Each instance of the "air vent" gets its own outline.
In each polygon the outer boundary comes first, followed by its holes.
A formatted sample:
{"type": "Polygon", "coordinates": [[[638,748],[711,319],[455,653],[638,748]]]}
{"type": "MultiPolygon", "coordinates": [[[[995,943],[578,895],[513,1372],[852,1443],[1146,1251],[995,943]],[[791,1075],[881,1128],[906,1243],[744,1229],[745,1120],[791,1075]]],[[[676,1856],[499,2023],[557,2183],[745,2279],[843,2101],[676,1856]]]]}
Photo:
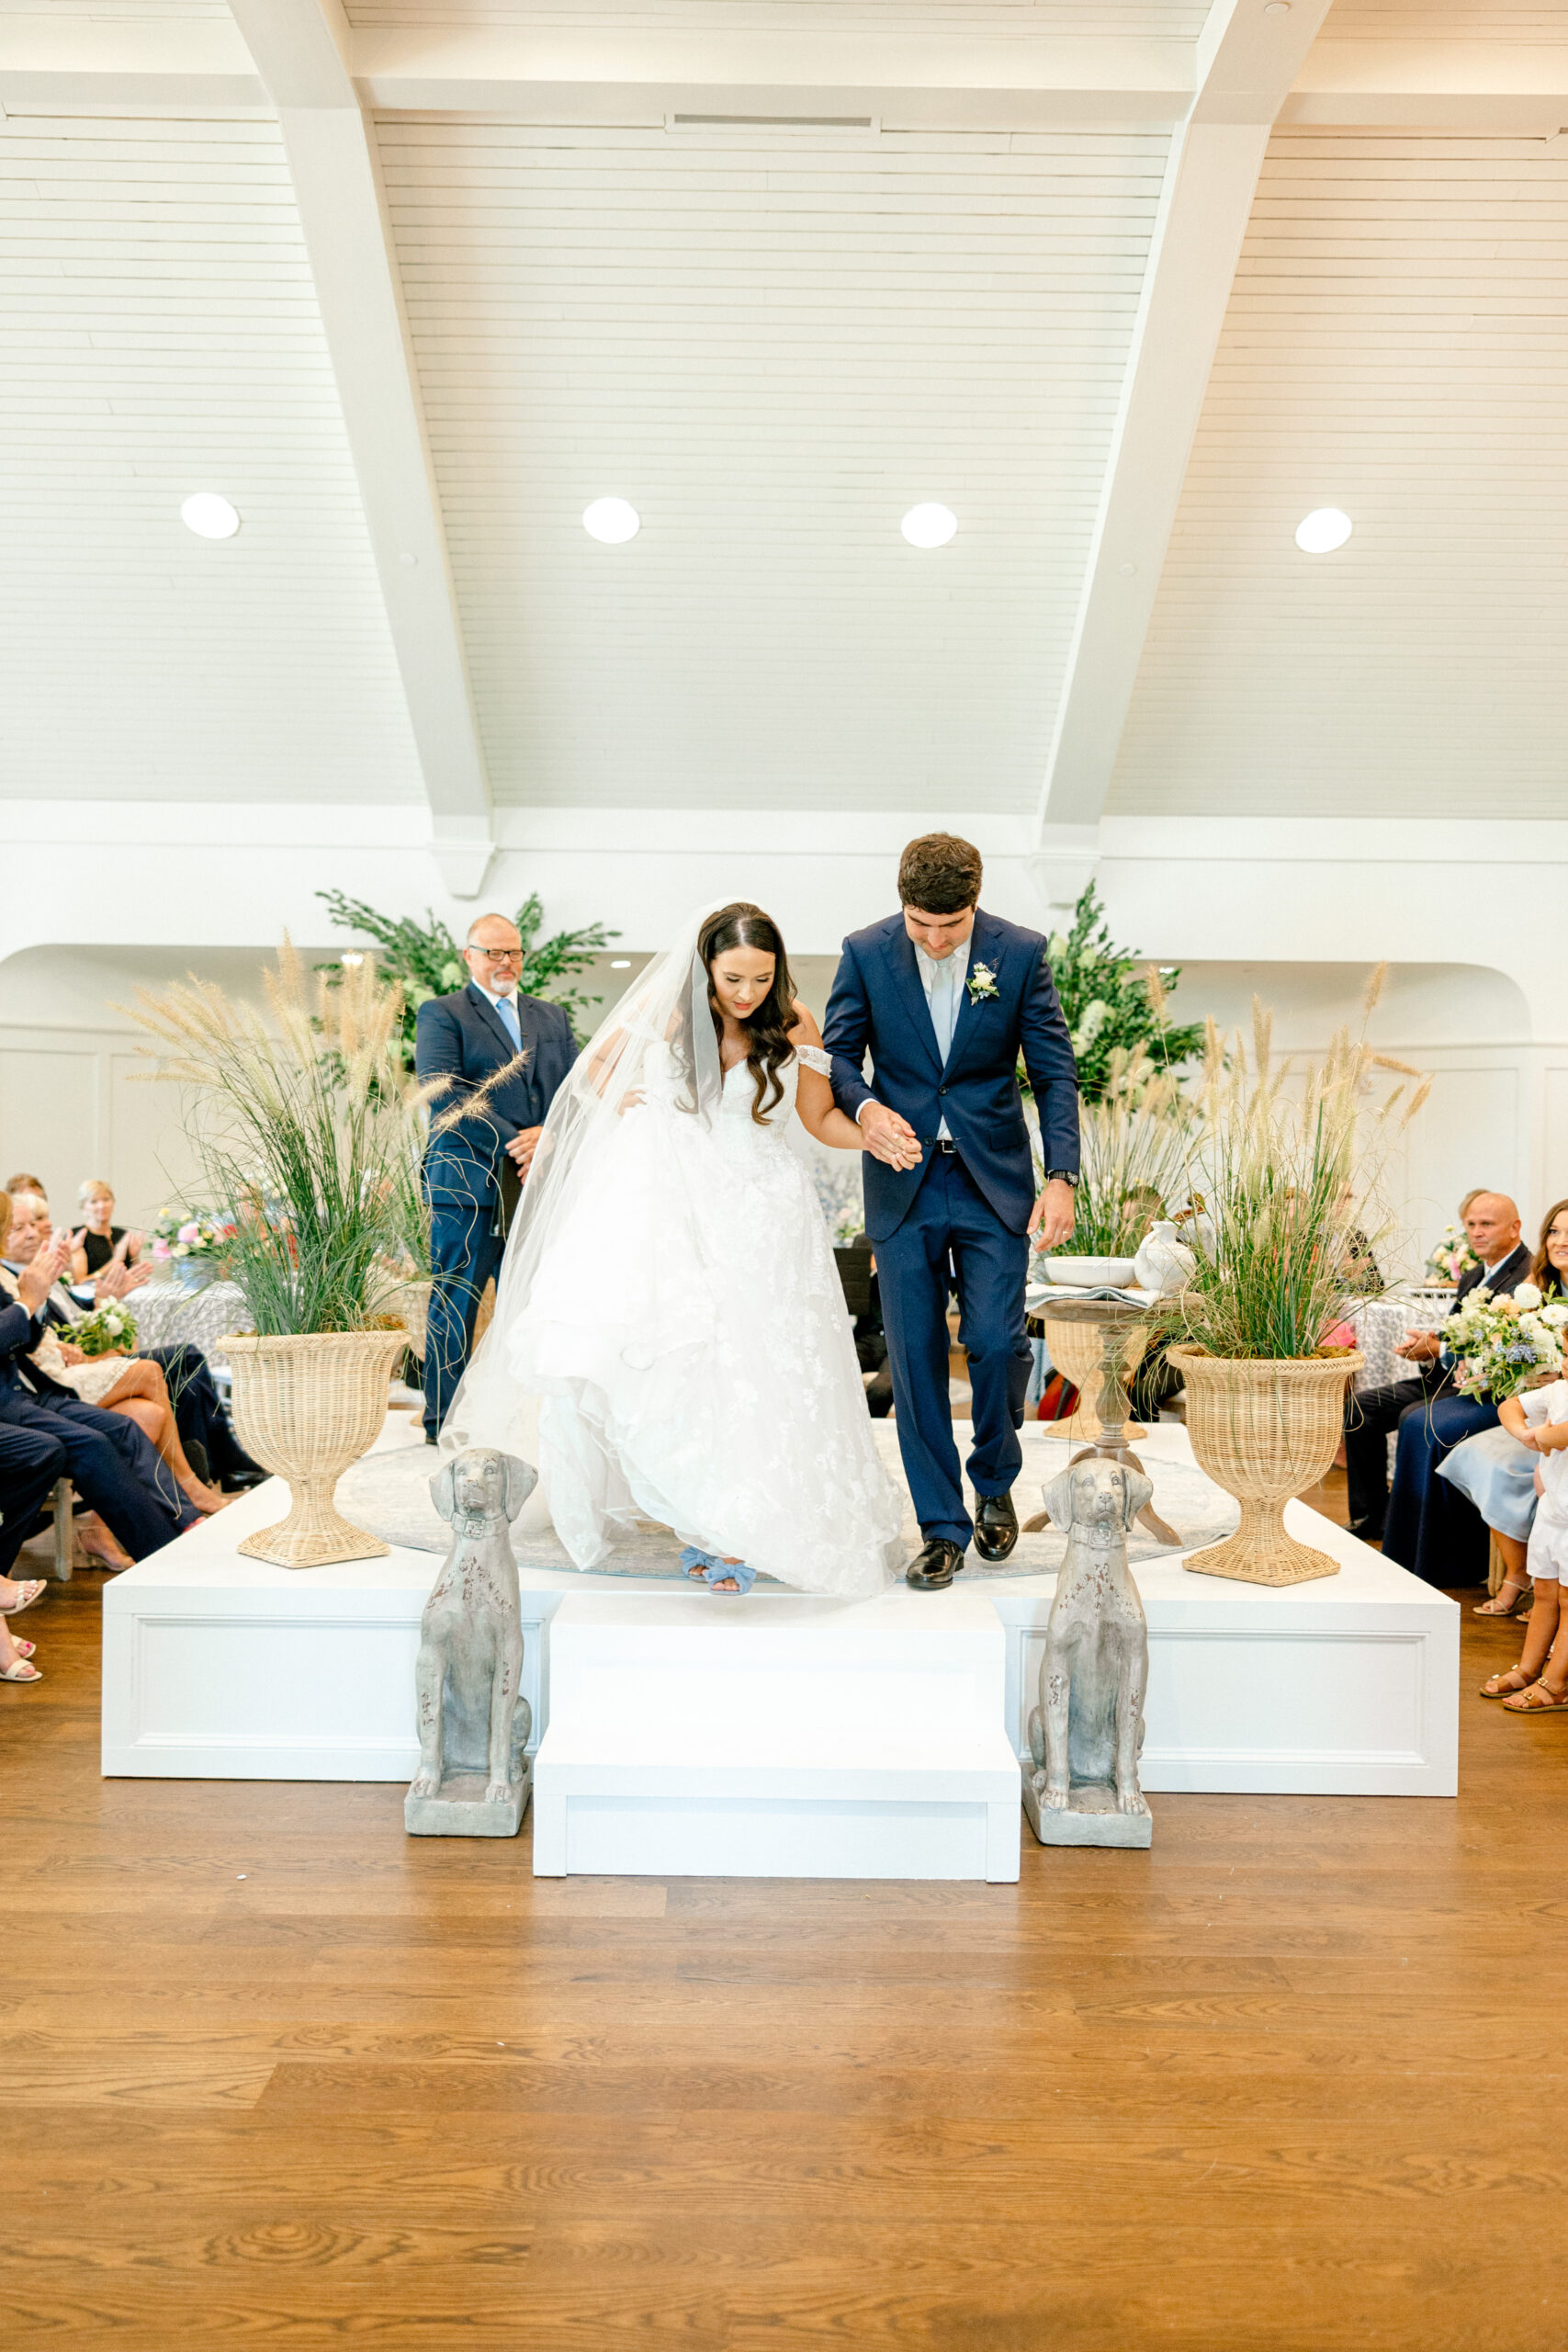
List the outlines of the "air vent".
{"type": "Polygon", "coordinates": [[[878,130],[878,119],[866,117],[755,115],[676,112],[666,118],[668,129],[708,129],[743,127],[808,130],[830,130],[869,132],[878,130]]]}

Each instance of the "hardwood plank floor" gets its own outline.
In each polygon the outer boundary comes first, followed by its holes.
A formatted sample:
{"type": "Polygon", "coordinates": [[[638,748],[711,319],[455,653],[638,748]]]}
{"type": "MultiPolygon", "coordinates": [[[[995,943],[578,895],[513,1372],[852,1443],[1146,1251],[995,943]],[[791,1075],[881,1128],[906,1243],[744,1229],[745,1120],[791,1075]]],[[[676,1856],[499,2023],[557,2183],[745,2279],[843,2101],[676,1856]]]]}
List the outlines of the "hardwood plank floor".
{"type": "Polygon", "coordinates": [[[234,2344],[719,2352],[896,2346],[928,2352],[1558,2352],[1568,2334],[1551,2265],[1568,2175],[1562,2094],[1568,1724],[1512,1719],[1472,1695],[1486,1671],[1517,1654],[1514,1631],[1465,1617],[1460,1802],[1161,1796],[1149,1854],[1025,1851],[1018,1887],[531,1880],[529,1844],[404,1839],[400,1788],[104,1781],[98,1779],[98,1576],[86,1573],[26,1617],[49,1679],[37,1691],[0,1688],[7,1828],[0,1851],[4,2343],[164,2352],[234,2344]]]}

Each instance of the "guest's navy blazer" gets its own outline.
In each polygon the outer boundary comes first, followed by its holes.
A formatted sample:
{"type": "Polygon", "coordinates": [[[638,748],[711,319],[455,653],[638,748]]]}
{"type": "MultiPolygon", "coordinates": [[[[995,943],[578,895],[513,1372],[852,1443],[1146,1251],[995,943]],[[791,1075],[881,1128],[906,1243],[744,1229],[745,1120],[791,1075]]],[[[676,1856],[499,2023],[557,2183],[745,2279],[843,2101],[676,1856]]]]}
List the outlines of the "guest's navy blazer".
{"type": "Polygon", "coordinates": [[[418,1008],[416,1029],[416,1074],[422,1084],[439,1078],[447,1083],[429,1104],[432,1121],[514,1062],[479,1112],[431,1138],[425,1159],[426,1185],[432,1204],[494,1202],[502,1147],[524,1130],[542,1124],[579,1051],[565,1010],[540,999],[520,994],[514,998],[522,1040],[521,1059],[494,1007],[472,982],[453,995],[429,1000],[418,1008]]]}
{"type": "Polygon", "coordinates": [[[1045,1167],[1077,1174],[1079,1159],[1077,1072],[1069,1038],[1045,956],[1044,937],[977,910],[969,944],[968,983],[982,966],[993,976],[995,996],[978,996],[965,985],[946,1065],[940,1064],[931,1012],[902,912],[846,938],[824,1025],[836,1102],[852,1117],[872,1097],[903,1115],[928,1148],[917,1169],[897,1171],[868,1155],[863,1159],[866,1229],[873,1242],[889,1238],[917,1198],[942,1116],[964,1161],[1003,1225],[1015,1234],[1025,1231],[1036,1194],[1033,1165],[1015,1068],[1021,1054],[1039,1113],[1045,1167]],[[867,1047],[874,1057],[870,1085],[861,1074],[867,1047]]]}

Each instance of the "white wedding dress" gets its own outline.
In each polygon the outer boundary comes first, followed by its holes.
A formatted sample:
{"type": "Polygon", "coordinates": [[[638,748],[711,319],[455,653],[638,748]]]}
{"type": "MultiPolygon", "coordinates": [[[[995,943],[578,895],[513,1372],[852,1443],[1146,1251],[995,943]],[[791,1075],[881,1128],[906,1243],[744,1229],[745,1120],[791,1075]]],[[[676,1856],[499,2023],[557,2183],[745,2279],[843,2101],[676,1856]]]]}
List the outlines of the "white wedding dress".
{"type": "Polygon", "coordinates": [[[612,1082],[597,1039],[576,1067],[577,1108],[561,1113],[567,1179],[510,1245],[494,1321],[452,1408],[444,1445],[487,1442],[515,1450],[519,1399],[539,1398],[539,1467],[556,1532],[578,1567],[598,1566],[638,1518],[667,1523],[685,1544],[742,1561],[792,1587],[844,1599],[874,1595],[902,1566],[901,1503],[875,1448],[841,1288],[811,1175],[786,1138],[796,1099],[797,1064],[779,1071],[784,1098],[758,1124],[750,1069],[705,1070],[699,1084],[670,1046],[662,1000],[650,1024],[617,1009],[612,1082]]]}

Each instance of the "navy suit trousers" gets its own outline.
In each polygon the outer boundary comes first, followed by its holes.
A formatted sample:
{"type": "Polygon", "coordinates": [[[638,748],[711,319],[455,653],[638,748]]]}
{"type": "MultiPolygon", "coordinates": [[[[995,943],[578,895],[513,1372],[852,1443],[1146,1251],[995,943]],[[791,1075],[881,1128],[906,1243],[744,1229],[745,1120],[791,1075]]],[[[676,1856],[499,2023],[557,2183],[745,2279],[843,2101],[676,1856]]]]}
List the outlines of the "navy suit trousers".
{"type": "Polygon", "coordinates": [[[428,1313],[423,1374],[424,1425],[428,1436],[437,1436],[469,1358],[478,1307],[487,1283],[498,1274],[506,1246],[503,1238],[491,1233],[496,1213],[492,1202],[434,1202],[431,1243],[434,1283],[428,1313]]]}
{"type": "Polygon", "coordinates": [[[83,1499],[97,1511],[132,1559],[141,1559],[172,1541],[193,1513],[188,1511],[170,1473],[143,1432],[130,1419],[70,1397],[38,1400],[15,1383],[0,1392],[0,1422],[57,1442],[65,1454],[68,1474],[83,1499]]]}
{"type": "Polygon", "coordinates": [[[1489,1547],[1485,1525],[1471,1502],[1451,1482],[1438,1476],[1438,1464],[1464,1439],[1498,1424],[1498,1410],[1488,1401],[1450,1394],[1429,1403],[1414,1403],[1399,1419],[1393,1478],[1383,1531],[1383,1555],[1436,1586],[1460,1586],[1485,1580],[1489,1547]]]}
{"type": "Polygon", "coordinates": [[[66,1453],[58,1439],[38,1430],[12,1427],[0,1419],[0,1574],[9,1575],[20,1549],[59,1478],[66,1474],[66,1453]]]}
{"type": "Polygon", "coordinates": [[[879,1293],[891,1371],[900,1450],[922,1533],[968,1546],[974,1525],[964,1500],[950,1405],[947,1303],[950,1288],[959,1296],[961,1341],[968,1351],[974,1434],[966,1469],[976,1495],[988,1498],[1010,1491],[1022,1464],[1019,1432],[1032,1358],[1024,1331],[1028,1239],[1004,1226],[957,1155],[936,1152],[908,1212],[892,1235],[875,1245],[879,1293]]]}

